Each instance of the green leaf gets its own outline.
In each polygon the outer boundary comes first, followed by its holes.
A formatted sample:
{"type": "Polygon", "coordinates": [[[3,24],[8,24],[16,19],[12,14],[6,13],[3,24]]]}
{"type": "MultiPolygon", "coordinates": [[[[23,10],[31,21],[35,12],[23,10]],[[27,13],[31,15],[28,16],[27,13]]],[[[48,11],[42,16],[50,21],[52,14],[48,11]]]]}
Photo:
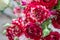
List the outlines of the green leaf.
{"type": "Polygon", "coordinates": [[[48,28],[48,26],[51,22],[49,18],[48,20],[44,21],[41,26],[42,26],[42,27],[44,30],[47,26],[48,28]]]}
{"type": "Polygon", "coordinates": [[[60,9],[60,0],[58,0],[58,5],[57,3],[56,9],[60,9]]]}
{"type": "Polygon", "coordinates": [[[18,2],[17,3],[18,5],[22,5],[18,2]]]}
{"type": "Polygon", "coordinates": [[[18,37],[14,37],[14,40],[19,40],[18,37]]]}
{"type": "Polygon", "coordinates": [[[26,7],[21,5],[20,4],[20,8],[24,9],[26,7]]]}
{"type": "Polygon", "coordinates": [[[42,23],[43,35],[44,38],[46,36],[49,35],[50,31],[51,31],[48,27],[48,26],[51,22],[49,18],[47,21],[46,19],[46,21],[42,23]]]}
{"type": "Polygon", "coordinates": [[[43,31],[43,37],[47,36],[48,34],[49,36],[50,30],[47,28],[45,28],[43,31]]]}
{"type": "Polygon", "coordinates": [[[10,26],[10,25],[11,24],[7,23],[3,26],[5,27],[10,26]]]}
{"type": "Polygon", "coordinates": [[[6,30],[5,29],[2,33],[4,36],[6,34],[6,30]]]}

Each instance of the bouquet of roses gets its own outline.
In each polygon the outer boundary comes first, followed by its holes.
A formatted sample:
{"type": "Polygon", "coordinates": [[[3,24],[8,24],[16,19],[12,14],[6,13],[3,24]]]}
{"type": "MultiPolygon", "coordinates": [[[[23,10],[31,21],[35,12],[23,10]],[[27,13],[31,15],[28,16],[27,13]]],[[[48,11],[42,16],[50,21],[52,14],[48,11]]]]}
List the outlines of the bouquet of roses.
{"type": "MultiPolygon", "coordinates": [[[[23,36],[24,35],[25,39],[23,39],[23,40],[60,40],[60,33],[56,31],[51,30],[51,28],[49,28],[49,26],[51,24],[53,27],[57,29],[60,29],[60,10],[59,9],[60,9],[60,6],[59,3],[60,3],[60,0],[14,0],[15,2],[17,2],[18,6],[14,8],[13,12],[17,17],[17,18],[12,20],[12,21],[10,25],[8,25],[7,29],[6,29],[6,35],[8,37],[9,40],[22,40],[21,38],[21,36],[23,36]]],[[[7,25],[6,25],[7,26],[7,25]]],[[[51,27],[51,26],[50,27],[51,27]]],[[[23,38],[23,37],[22,38],[23,38]]]]}

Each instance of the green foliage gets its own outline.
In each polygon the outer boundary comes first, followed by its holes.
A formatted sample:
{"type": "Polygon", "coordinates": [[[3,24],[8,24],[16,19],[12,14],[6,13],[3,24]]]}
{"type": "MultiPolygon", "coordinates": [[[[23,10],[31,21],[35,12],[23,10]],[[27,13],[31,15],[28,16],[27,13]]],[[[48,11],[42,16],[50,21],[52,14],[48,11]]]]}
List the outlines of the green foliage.
{"type": "Polygon", "coordinates": [[[14,37],[14,40],[19,40],[18,37],[14,37]]]}
{"type": "Polygon", "coordinates": [[[58,9],[60,9],[60,0],[58,0],[57,10],[58,9]]]}
{"type": "Polygon", "coordinates": [[[20,2],[17,2],[18,5],[21,5],[20,2]]]}
{"type": "Polygon", "coordinates": [[[5,29],[2,33],[4,36],[6,34],[6,30],[5,29]]]}
{"type": "Polygon", "coordinates": [[[43,31],[43,37],[47,36],[48,34],[49,36],[50,30],[47,28],[45,28],[43,31]]]}
{"type": "Polygon", "coordinates": [[[8,23],[7,23],[3,26],[6,27],[12,25],[8,23]]]}
{"type": "Polygon", "coordinates": [[[47,20],[42,23],[42,27],[44,30],[47,26],[48,28],[48,25],[51,23],[50,19],[47,20]]]}
{"type": "Polygon", "coordinates": [[[51,22],[50,23],[50,19],[49,19],[44,22],[42,24],[43,33],[43,37],[47,36],[47,34],[48,36],[51,30],[48,28],[48,26],[51,22]]]}
{"type": "Polygon", "coordinates": [[[53,8],[55,9],[60,9],[60,0],[58,0],[58,4],[53,8]]]}

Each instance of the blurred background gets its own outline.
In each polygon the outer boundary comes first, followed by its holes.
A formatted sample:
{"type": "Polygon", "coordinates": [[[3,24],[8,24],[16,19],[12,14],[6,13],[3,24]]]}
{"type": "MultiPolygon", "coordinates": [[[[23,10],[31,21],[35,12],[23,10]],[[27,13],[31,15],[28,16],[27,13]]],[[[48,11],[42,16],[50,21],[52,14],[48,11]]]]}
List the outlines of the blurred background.
{"type": "Polygon", "coordinates": [[[0,0],[0,40],[7,40],[7,37],[6,36],[2,34],[3,30],[7,29],[6,28],[5,26],[4,28],[4,24],[9,23],[11,23],[11,20],[16,17],[14,16],[12,8],[16,6],[17,6],[16,2],[15,2],[12,0],[0,0]]]}

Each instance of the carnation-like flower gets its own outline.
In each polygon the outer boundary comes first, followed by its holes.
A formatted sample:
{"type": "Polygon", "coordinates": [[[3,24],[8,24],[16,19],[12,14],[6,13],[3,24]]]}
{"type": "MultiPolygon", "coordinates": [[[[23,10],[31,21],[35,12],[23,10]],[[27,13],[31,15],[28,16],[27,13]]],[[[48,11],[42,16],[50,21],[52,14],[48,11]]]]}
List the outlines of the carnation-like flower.
{"type": "Polygon", "coordinates": [[[44,5],[45,6],[47,7],[45,8],[52,9],[56,4],[57,6],[58,1],[59,0],[40,0],[40,4],[44,5]]]}
{"type": "Polygon", "coordinates": [[[52,20],[52,23],[54,27],[60,29],[60,10],[56,10],[54,14],[52,15],[55,16],[52,20]]]}
{"type": "Polygon", "coordinates": [[[46,9],[46,7],[39,4],[39,2],[31,2],[25,9],[24,13],[26,14],[26,17],[30,17],[31,18],[37,22],[43,23],[41,22],[43,22],[50,17],[50,13],[48,9],[46,9]]]}
{"type": "Polygon", "coordinates": [[[31,22],[25,25],[25,31],[24,29],[25,33],[25,36],[28,38],[34,39],[35,40],[39,40],[41,38],[42,34],[42,30],[40,26],[34,23],[31,22]]]}
{"type": "Polygon", "coordinates": [[[17,25],[19,28],[20,26],[23,27],[24,25],[24,20],[23,22],[22,18],[16,18],[18,19],[13,19],[12,22],[13,25],[17,25]]]}
{"type": "Polygon", "coordinates": [[[6,29],[7,33],[6,31],[6,36],[7,36],[9,40],[14,40],[14,37],[17,37],[15,36],[20,37],[20,35],[21,35],[23,31],[22,32],[22,28],[18,28],[17,26],[10,26],[6,29]]]}
{"type": "Polygon", "coordinates": [[[60,34],[57,32],[49,32],[51,33],[42,40],[60,40],[60,34]]]}
{"type": "Polygon", "coordinates": [[[23,21],[19,18],[18,18],[12,21],[12,26],[10,26],[6,29],[7,31],[6,36],[7,36],[9,40],[14,40],[14,37],[17,37],[15,36],[20,37],[21,34],[22,36],[23,30],[23,26],[21,22],[23,21]]]}

